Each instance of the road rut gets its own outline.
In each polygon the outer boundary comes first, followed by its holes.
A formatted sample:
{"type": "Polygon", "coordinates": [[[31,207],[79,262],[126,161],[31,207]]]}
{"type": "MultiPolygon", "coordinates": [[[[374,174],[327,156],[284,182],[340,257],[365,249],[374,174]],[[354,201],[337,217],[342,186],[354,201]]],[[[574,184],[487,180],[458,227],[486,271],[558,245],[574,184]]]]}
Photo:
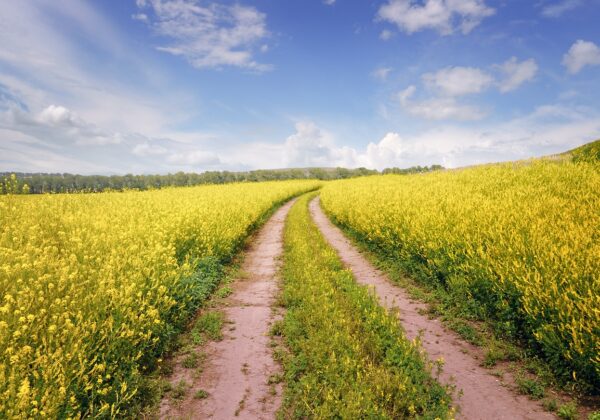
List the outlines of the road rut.
{"type": "Polygon", "coordinates": [[[225,419],[274,419],[281,402],[281,385],[277,385],[275,396],[267,383],[270,376],[281,371],[281,367],[273,360],[268,332],[276,316],[271,309],[278,289],[277,276],[279,265],[279,258],[283,251],[283,229],[286,216],[295,200],[292,200],[277,210],[261,229],[246,252],[242,267],[243,279],[236,280],[232,285],[234,292],[225,301],[221,310],[225,317],[222,341],[208,343],[204,350],[207,356],[203,370],[199,378],[194,381],[191,392],[201,389],[209,393],[207,398],[199,400],[188,397],[178,405],[168,404],[161,407],[160,418],[225,419]]]}
{"type": "Polygon", "coordinates": [[[400,321],[410,340],[421,334],[422,346],[432,361],[443,357],[444,367],[439,377],[442,383],[456,385],[454,401],[458,409],[457,417],[471,420],[480,419],[484,420],[499,419],[554,419],[553,415],[544,411],[541,405],[522,395],[518,395],[502,385],[498,378],[493,376],[472,356],[477,350],[474,346],[463,341],[459,336],[443,327],[439,321],[420,314],[427,305],[413,302],[403,290],[389,281],[384,274],[369,263],[333,223],[327,217],[321,208],[318,196],[310,204],[310,211],[314,221],[326,239],[338,253],[342,261],[353,273],[358,282],[374,288],[377,297],[382,305],[389,308],[396,307],[400,309],[400,321]]]}

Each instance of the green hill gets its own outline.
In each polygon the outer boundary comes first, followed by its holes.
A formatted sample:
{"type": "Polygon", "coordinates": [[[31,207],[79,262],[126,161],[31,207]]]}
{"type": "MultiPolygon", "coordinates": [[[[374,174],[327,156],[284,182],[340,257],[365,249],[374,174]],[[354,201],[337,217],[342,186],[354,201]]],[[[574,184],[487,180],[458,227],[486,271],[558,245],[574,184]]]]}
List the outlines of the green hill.
{"type": "Polygon", "coordinates": [[[571,150],[565,153],[565,155],[570,155],[573,161],[578,162],[600,162],[600,139],[592,142],[585,144],[577,148],[571,150]]]}

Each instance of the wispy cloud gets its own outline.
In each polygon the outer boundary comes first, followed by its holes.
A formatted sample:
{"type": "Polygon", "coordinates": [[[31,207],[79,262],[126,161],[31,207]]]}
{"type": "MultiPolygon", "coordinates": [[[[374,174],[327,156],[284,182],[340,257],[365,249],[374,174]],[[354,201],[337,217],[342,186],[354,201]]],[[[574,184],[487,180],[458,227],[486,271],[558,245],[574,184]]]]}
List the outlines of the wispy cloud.
{"type": "Polygon", "coordinates": [[[495,10],[485,4],[485,0],[426,0],[422,3],[414,0],[389,0],[378,9],[378,18],[394,24],[401,30],[409,34],[428,29],[436,30],[442,35],[450,35],[459,29],[463,34],[467,34],[480,24],[483,19],[494,14],[495,10]]]}
{"type": "Polygon", "coordinates": [[[504,93],[512,91],[516,89],[526,82],[533,80],[538,70],[538,66],[534,59],[530,59],[519,62],[517,58],[513,56],[510,59],[503,63],[495,66],[503,75],[503,79],[499,83],[499,88],[500,92],[504,93]]]}
{"type": "Polygon", "coordinates": [[[473,121],[482,119],[488,114],[488,110],[481,106],[460,103],[458,99],[464,96],[482,94],[495,86],[502,94],[515,90],[523,84],[534,79],[538,69],[537,65],[534,59],[519,61],[516,57],[512,57],[502,64],[495,64],[490,66],[493,71],[489,71],[475,67],[449,66],[434,72],[426,73],[420,76],[422,83],[433,96],[425,99],[421,93],[421,99],[416,99],[417,89],[416,85],[411,85],[397,94],[397,99],[403,110],[414,116],[429,120],[446,120],[473,121]]]}
{"type": "Polygon", "coordinates": [[[175,153],[168,156],[167,161],[172,164],[191,167],[213,167],[222,163],[219,157],[216,153],[200,150],[193,150],[183,153],[175,153]]]}
{"type": "Polygon", "coordinates": [[[380,39],[384,41],[388,41],[389,40],[393,37],[394,33],[391,30],[385,29],[383,30],[382,30],[379,36],[380,39]]]}
{"type": "Polygon", "coordinates": [[[160,51],[183,57],[194,67],[200,69],[230,66],[250,69],[256,71],[265,71],[271,69],[270,65],[257,62],[253,54],[264,45],[264,41],[269,35],[266,22],[266,15],[260,12],[254,7],[237,4],[230,5],[213,3],[207,5],[195,0],[137,0],[137,5],[144,12],[134,16],[135,20],[140,20],[149,24],[157,34],[169,40],[166,44],[157,47],[160,51]]]}
{"type": "Polygon", "coordinates": [[[79,0],[66,0],[62,2],[0,2],[0,170],[12,170],[92,173],[165,172],[180,170],[205,170],[216,160],[201,162],[199,155],[205,152],[203,133],[189,131],[180,134],[174,127],[188,115],[188,94],[170,91],[159,84],[152,84],[153,77],[160,74],[152,60],[145,60],[142,54],[133,54],[125,37],[88,4],[79,0]],[[103,72],[87,65],[88,53],[61,29],[59,23],[68,23],[70,29],[85,39],[85,48],[98,48],[121,71],[117,74],[103,72]],[[196,156],[186,162],[179,155],[196,156]],[[132,85],[128,77],[135,77],[138,83],[132,85]],[[95,28],[101,28],[99,37],[94,34],[95,28]],[[121,81],[121,75],[126,75],[127,83],[121,81]]]}
{"type": "Polygon", "coordinates": [[[429,120],[450,120],[467,121],[480,120],[488,114],[476,106],[467,105],[458,103],[454,97],[436,97],[424,100],[413,100],[414,95],[417,90],[415,86],[412,85],[397,94],[399,102],[403,109],[412,115],[429,120]]]}
{"type": "MultiPolygon", "coordinates": [[[[54,164],[52,171],[57,172],[71,171],[76,170],[81,173],[108,172],[119,173],[132,172],[136,169],[146,173],[150,167],[154,171],[162,172],[180,170],[206,170],[222,163],[217,153],[202,150],[193,142],[182,142],[167,138],[155,138],[136,133],[105,130],[85,120],[74,112],[61,105],[51,105],[36,114],[18,108],[12,107],[0,113],[0,136],[3,140],[0,150],[4,150],[3,155],[21,170],[46,170],[54,164]],[[40,166],[35,156],[43,157],[50,154],[51,160],[47,166],[40,166]],[[70,161],[68,165],[60,167],[66,161],[70,161]],[[56,155],[62,155],[62,159],[56,159],[56,155]]],[[[6,163],[2,165],[4,170],[15,170],[6,163]]]]}
{"type": "Polygon", "coordinates": [[[392,71],[393,69],[390,67],[380,67],[376,69],[371,73],[371,76],[380,81],[386,81],[389,75],[392,71]]]}
{"type": "Polygon", "coordinates": [[[564,0],[543,6],[542,11],[542,16],[550,18],[557,18],[561,16],[565,13],[574,9],[575,9],[583,4],[582,0],[564,0]]]}

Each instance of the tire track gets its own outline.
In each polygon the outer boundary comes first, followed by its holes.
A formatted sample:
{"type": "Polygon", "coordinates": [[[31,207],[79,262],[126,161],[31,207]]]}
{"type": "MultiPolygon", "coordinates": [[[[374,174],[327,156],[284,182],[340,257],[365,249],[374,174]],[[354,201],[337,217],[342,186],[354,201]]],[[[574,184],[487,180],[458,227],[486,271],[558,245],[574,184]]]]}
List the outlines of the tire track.
{"type": "Polygon", "coordinates": [[[438,320],[432,320],[419,313],[426,308],[425,304],[413,302],[403,290],[390,282],[385,275],[370,264],[332,222],[326,216],[320,206],[318,196],[309,205],[312,217],[326,239],[338,253],[344,264],[351,270],[359,283],[373,287],[381,304],[389,308],[398,307],[400,311],[400,321],[409,340],[421,335],[422,346],[432,361],[444,358],[444,367],[439,377],[440,381],[446,384],[455,385],[454,401],[458,409],[457,417],[471,420],[510,419],[554,419],[553,415],[543,410],[540,404],[530,400],[526,396],[514,394],[484,368],[479,363],[472,355],[478,351],[476,347],[463,341],[458,335],[445,329],[438,320]]]}
{"type": "Polygon", "coordinates": [[[208,397],[201,400],[188,398],[179,404],[162,404],[160,418],[227,419],[274,419],[281,402],[281,385],[277,386],[275,396],[267,383],[271,374],[281,373],[281,367],[273,359],[270,345],[269,328],[275,318],[272,308],[277,290],[277,275],[279,267],[279,258],[283,251],[283,226],[288,212],[296,200],[292,200],[281,207],[263,226],[246,252],[242,267],[243,279],[239,279],[231,284],[234,291],[225,301],[221,310],[224,314],[226,324],[223,329],[223,340],[209,343],[204,349],[207,356],[202,374],[193,383],[192,392],[201,389],[208,393],[208,397]]]}

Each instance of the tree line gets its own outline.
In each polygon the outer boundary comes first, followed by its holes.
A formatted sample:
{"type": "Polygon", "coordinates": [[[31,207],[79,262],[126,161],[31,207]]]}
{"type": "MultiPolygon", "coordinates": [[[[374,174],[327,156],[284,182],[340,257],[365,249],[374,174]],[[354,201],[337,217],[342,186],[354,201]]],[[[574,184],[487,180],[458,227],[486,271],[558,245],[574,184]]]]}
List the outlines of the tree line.
{"type": "Polygon", "coordinates": [[[316,168],[294,169],[259,170],[243,172],[221,171],[209,171],[201,173],[188,173],[180,172],[164,175],[112,175],[108,176],[98,175],[81,175],[65,173],[16,173],[4,172],[0,173],[0,194],[32,194],[55,193],[90,193],[108,191],[141,190],[157,189],[168,187],[192,186],[206,184],[222,184],[236,182],[257,182],[278,180],[307,179],[333,180],[380,174],[405,174],[427,172],[444,168],[439,165],[434,165],[425,167],[417,166],[403,169],[397,168],[388,168],[381,172],[364,168],[349,169],[345,168],[316,168]]]}

